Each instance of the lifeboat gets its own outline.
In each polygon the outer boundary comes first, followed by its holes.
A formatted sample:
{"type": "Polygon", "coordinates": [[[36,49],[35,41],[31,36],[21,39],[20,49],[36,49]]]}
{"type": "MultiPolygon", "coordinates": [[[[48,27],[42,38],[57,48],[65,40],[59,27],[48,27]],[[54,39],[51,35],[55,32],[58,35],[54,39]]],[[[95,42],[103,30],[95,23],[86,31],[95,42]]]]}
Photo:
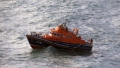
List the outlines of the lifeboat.
{"type": "Polygon", "coordinates": [[[76,28],[72,29],[74,30],[69,30],[69,29],[66,25],[66,23],[62,23],[62,24],[58,26],[55,28],[50,29],[50,32],[48,34],[44,34],[33,32],[32,31],[30,35],[26,35],[26,36],[28,40],[30,45],[33,49],[37,49],[44,48],[49,46],[53,46],[57,48],[65,49],[78,50],[91,51],[93,45],[93,41],[92,38],[87,41],[83,40],[81,36],[78,35],[79,30],[76,28]]]}

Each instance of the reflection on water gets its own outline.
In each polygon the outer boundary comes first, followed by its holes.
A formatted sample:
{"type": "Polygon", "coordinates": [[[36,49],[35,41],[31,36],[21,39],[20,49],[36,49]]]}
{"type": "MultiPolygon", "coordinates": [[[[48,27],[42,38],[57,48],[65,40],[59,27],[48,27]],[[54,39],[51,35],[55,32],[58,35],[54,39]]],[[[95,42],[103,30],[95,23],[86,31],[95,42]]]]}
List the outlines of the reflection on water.
{"type": "Polygon", "coordinates": [[[88,62],[89,64],[87,66],[91,63],[89,63],[90,60],[87,59],[88,57],[92,55],[92,52],[88,52],[78,51],[69,50],[61,49],[57,49],[51,46],[50,47],[42,49],[32,49],[30,53],[30,58],[29,58],[34,64],[39,63],[39,65],[44,65],[41,67],[45,68],[49,67],[50,68],[65,68],[63,67],[67,68],[70,67],[68,68],[74,67],[72,68],[76,67],[74,68],[86,65],[87,62],[84,61],[88,61],[88,62]],[[81,59],[82,57],[85,58],[86,58],[86,59],[81,59]]]}
{"type": "Polygon", "coordinates": [[[88,56],[92,55],[92,50],[91,52],[87,51],[79,51],[71,50],[61,49],[55,48],[51,46],[50,47],[42,49],[32,49],[31,53],[29,54],[42,54],[48,52],[50,55],[55,56],[85,56],[83,57],[88,56]]]}

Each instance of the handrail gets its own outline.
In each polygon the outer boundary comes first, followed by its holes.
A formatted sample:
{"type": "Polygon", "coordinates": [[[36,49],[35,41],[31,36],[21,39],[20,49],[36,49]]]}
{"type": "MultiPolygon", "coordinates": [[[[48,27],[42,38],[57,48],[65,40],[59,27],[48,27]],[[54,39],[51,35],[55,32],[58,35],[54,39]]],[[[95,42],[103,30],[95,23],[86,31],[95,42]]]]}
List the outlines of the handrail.
{"type": "Polygon", "coordinates": [[[76,28],[75,28],[73,30],[73,34],[74,32],[77,36],[78,33],[78,29],[76,28]]]}

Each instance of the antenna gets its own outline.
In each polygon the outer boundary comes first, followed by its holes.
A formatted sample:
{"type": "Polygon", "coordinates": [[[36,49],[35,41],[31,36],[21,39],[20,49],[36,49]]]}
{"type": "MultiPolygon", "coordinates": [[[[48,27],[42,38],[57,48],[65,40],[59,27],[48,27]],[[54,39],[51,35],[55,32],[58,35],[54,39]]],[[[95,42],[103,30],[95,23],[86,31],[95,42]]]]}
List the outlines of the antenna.
{"type": "Polygon", "coordinates": [[[66,26],[66,24],[70,22],[67,18],[62,24],[66,26]]]}

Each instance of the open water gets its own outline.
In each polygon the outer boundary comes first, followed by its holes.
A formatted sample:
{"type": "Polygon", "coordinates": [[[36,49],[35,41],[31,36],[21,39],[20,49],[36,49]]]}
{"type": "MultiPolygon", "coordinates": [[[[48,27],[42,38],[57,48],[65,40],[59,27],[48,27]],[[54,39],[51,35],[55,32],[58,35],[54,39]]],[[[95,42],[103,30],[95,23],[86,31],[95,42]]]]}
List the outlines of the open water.
{"type": "Polygon", "coordinates": [[[0,0],[0,68],[120,68],[120,0],[0,0]],[[72,29],[75,27],[79,29],[79,33],[84,39],[87,38],[93,38],[94,42],[93,44],[93,48],[91,52],[72,51],[70,50],[59,50],[52,47],[44,48],[46,49],[35,50],[31,48],[25,36],[27,34],[28,34],[33,31],[41,32],[46,33],[48,32],[50,28],[56,27],[57,25],[62,23],[65,19],[69,19],[69,23],[67,23],[68,27],[72,29]]]}

